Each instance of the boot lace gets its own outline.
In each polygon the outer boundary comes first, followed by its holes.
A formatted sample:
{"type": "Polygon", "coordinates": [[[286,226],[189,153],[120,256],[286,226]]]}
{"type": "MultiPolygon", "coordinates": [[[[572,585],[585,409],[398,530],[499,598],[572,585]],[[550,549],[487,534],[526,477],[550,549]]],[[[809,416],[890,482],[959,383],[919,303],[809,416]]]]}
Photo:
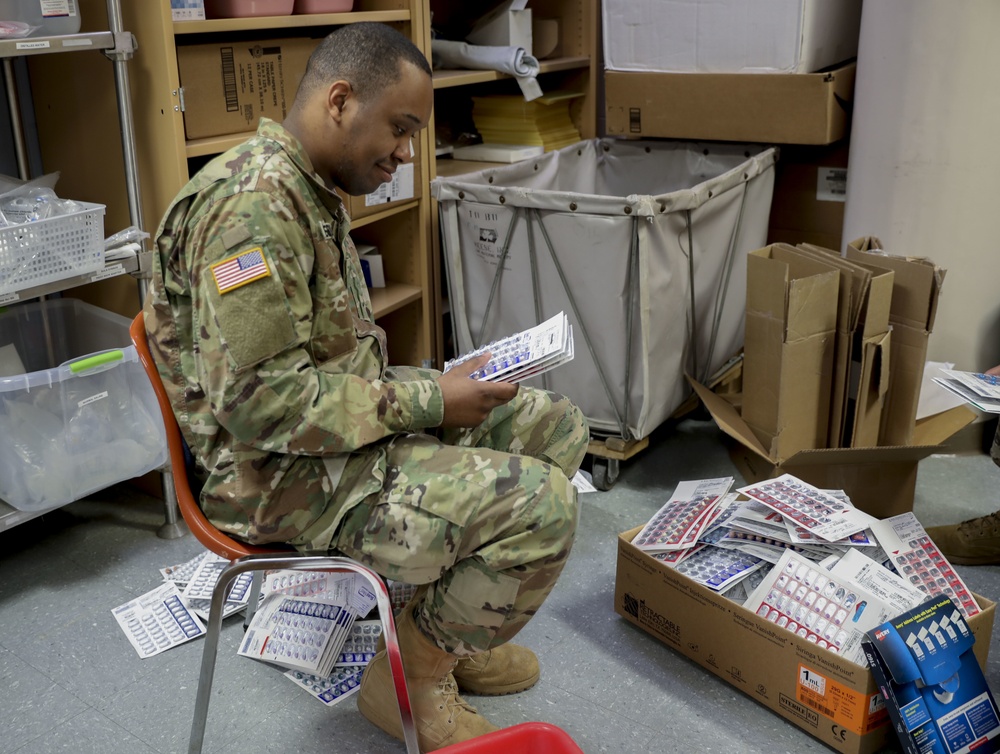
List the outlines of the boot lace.
{"type": "Polygon", "coordinates": [[[961,534],[974,537],[993,536],[1000,536],[1000,511],[995,512],[982,517],[965,521],[960,524],[958,528],[961,534]]]}
{"type": "Polygon", "coordinates": [[[447,709],[449,714],[449,722],[461,712],[469,712],[473,714],[478,714],[477,710],[460,696],[457,684],[451,672],[438,681],[437,688],[442,695],[444,705],[447,709]]]}

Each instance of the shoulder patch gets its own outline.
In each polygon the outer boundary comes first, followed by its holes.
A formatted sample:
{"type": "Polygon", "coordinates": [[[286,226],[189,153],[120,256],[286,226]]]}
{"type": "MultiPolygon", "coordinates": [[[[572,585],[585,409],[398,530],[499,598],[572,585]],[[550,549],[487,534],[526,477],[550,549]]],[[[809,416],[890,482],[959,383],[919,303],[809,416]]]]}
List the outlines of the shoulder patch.
{"type": "Polygon", "coordinates": [[[255,247],[217,262],[210,267],[218,292],[224,294],[249,283],[270,276],[271,272],[262,251],[261,247],[255,247]]]}

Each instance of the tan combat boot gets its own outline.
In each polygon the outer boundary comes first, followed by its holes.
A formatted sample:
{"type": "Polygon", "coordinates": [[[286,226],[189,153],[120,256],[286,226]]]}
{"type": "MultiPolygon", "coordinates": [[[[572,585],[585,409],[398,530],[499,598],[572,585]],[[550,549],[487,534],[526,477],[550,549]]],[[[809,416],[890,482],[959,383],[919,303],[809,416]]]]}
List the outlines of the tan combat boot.
{"type": "MultiPolygon", "coordinates": [[[[429,752],[497,730],[494,726],[461,698],[452,673],[458,658],[440,649],[417,629],[411,610],[408,606],[397,618],[397,631],[410,699],[421,752],[429,752]]],[[[383,649],[369,663],[362,677],[358,698],[358,709],[370,722],[396,738],[404,740],[387,654],[383,649]]]]}
{"type": "Polygon", "coordinates": [[[949,561],[954,564],[971,565],[1000,564],[1000,511],[985,516],[965,521],[956,525],[929,527],[926,532],[949,561]]]}
{"type": "Polygon", "coordinates": [[[530,649],[517,645],[508,643],[479,654],[460,660],[452,673],[460,689],[464,692],[481,695],[503,695],[521,692],[533,686],[540,677],[539,664],[536,656],[530,649]]]}
{"type": "MultiPolygon", "coordinates": [[[[470,657],[459,659],[452,673],[459,688],[463,692],[488,696],[496,696],[518,693],[532,687],[538,681],[540,674],[539,664],[536,656],[530,649],[517,645],[508,643],[470,657]]],[[[380,636],[377,647],[378,653],[385,649],[384,637],[380,636]]]]}

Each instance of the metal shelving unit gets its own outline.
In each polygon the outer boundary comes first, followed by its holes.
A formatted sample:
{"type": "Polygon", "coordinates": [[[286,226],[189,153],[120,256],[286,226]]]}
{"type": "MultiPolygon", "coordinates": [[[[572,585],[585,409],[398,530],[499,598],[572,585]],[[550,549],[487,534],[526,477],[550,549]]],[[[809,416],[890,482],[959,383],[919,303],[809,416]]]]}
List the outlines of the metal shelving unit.
{"type": "MultiPolygon", "coordinates": [[[[0,58],[2,62],[16,158],[20,177],[29,179],[28,151],[23,125],[22,109],[13,68],[14,58],[86,51],[100,51],[112,61],[116,88],[116,100],[124,165],[127,199],[131,224],[143,228],[142,207],[138,176],[128,62],[132,59],[136,44],[134,36],[123,29],[120,0],[106,0],[109,30],[105,31],[56,36],[33,37],[0,40],[0,58]]],[[[68,290],[74,287],[110,277],[129,274],[137,277],[140,302],[145,296],[150,254],[143,248],[135,257],[107,262],[104,270],[16,291],[0,296],[0,304],[22,301],[68,290]]],[[[159,535],[169,539],[182,535],[171,481],[165,475],[166,520],[159,535]]],[[[18,511],[0,500],[0,532],[41,515],[47,511],[18,511]]]]}

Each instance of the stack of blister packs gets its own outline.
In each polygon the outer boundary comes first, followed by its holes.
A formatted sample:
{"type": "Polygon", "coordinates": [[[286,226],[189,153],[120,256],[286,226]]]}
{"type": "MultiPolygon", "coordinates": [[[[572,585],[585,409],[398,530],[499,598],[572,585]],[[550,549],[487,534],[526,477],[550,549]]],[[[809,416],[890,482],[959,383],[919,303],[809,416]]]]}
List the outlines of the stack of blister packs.
{"type": "Polygon", "coordinates": [[[932,597],[948,597],[966,618],[980,611],[970,591],[910,512],[881,521],[855,508],[843,491],[820,490],[788,474],[731,492],[733,477],[682,482],[669,500],[635,536],[633,544],[697,582],[729,598],[804,639],[861,665],[867,664],[861,642],[866,632],[932,597]]]}

